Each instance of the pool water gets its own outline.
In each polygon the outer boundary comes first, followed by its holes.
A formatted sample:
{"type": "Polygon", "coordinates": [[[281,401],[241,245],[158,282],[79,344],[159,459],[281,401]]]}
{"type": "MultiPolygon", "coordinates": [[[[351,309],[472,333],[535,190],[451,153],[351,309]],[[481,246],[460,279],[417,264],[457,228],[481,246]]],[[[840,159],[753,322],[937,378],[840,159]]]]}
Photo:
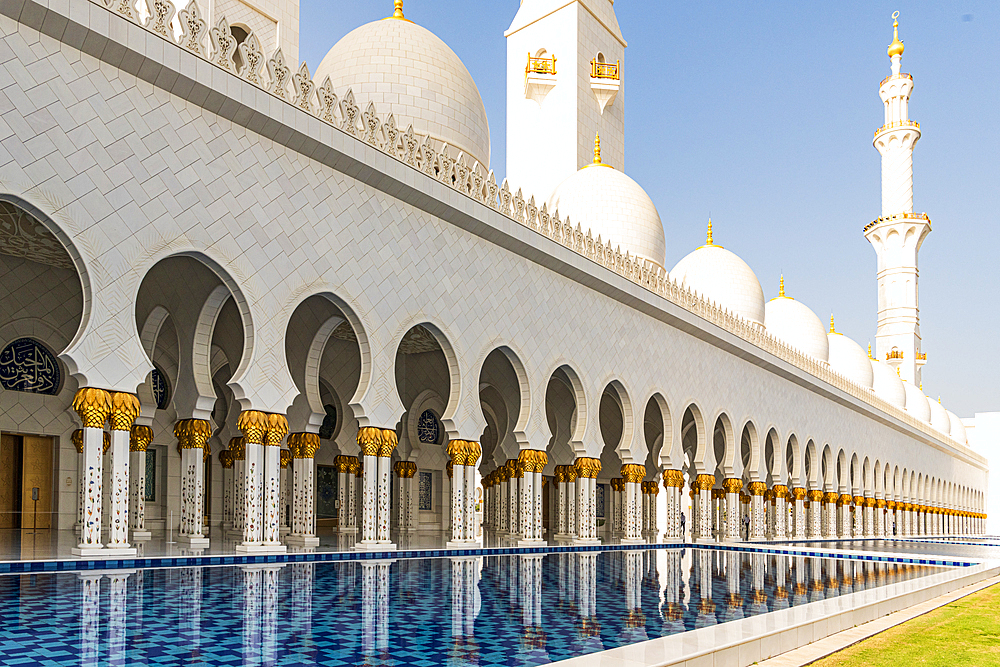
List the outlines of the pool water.
{"type": "Polygon", "coordinates": [[[963,540],[941,540],[929,537],[925,542],[919,539],[912,540],[904,539],[874,539],[870,540],[789,542],[787,546],[798,546],[817,549],[844,549],[927,556],[931,555],[960,558],[993,559],[1000,559],[1000,543],[977,537],[963,540]]]}
{"type": "Polygon", "coordinates": [[[383,665],[429,667],[440,665],[536,665],[808,603],[943,571],[933,566],[698,549],[661,549],[516,556],[384,560],[14,575],[0,577],[0,663],[7,665],[319,665],[328,666],[383,665]]]}

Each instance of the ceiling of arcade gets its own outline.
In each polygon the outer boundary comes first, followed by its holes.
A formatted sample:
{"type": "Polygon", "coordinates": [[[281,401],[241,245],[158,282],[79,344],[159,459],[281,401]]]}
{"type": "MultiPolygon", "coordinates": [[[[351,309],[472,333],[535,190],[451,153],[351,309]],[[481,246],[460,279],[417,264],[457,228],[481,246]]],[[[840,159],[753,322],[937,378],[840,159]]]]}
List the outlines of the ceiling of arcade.
{"type": "Polygon", "coordinates": [[[33,216],[11,203],[0,200],[0,254],[27,259],[39,263],[58,268],[73,270],[74,266],[69,256],[58,239],[33,216]]]}

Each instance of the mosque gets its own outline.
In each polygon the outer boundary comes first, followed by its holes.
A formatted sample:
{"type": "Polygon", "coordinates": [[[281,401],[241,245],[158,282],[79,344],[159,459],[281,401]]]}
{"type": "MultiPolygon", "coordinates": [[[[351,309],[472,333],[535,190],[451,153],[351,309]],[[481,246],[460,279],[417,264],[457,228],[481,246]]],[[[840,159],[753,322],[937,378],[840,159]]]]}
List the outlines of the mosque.
{"type": "Polygon", "coordinates": [[[71,536],[73,555],[130,556],[143,541],[168,533],[193,550],[230,544],[239,553],[274,553],[316,545],[331,532],[349,548],[385,551],[432,534],[456,548],[498,539],[516,545],[660,541],[688,537],[723,540],[984,533],[988,463],[969,446],[962,420],[921,391],[922,352],[918,303],[918,252],[932,230],[929,215],[913,211],[912,155],[922,129],[908,117],[914,78],[901,70],[904,47],[895,24],[886,78],[878,85],[885,116],[872,141],[882,160],[882,209],[862,230],[877,255],[877,341],[868,350],[821,320],[784,285],[770,301],[751,268],[708,229],[705,243],[668,269],[662,217],[643,188],[625,173],[626,44],[611,0],[522,0],[507,32],[507,178],[495,176],[488,118],[475,81],[455,53],[396,0],[385,18],[359,27],[337,41],[314,70],[298,60],[298,0],[191,0],[181,9],[171,1],[27,0],[0,7],[4,68],[0,154],[0,520],[5,528],[57,529],[71,536]]]}

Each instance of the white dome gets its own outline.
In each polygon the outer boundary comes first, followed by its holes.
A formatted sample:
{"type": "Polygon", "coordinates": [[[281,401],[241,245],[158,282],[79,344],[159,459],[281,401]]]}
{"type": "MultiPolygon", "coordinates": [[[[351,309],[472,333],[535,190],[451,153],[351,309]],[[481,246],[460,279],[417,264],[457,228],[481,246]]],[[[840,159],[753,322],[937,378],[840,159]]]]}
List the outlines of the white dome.
{"type": "Polygon", "coordinates": [[[564,221],[567,217],[575,227],[578,223],[585,234],[589,228],[595,240],[599,234],[603,242],[611,241],[613,247],[620,247],[621,251],[654,262],[662,268],[665,261],[665,237],[662,223],[654,204],[644,190],[633,180],[622,172],[604,165],[594,164],[583,168],[563,181],[554,191],[548,203],[550,213],[558,211],[564,221]]]}
{"type": "Polygon", "coordinates": [[[910,415],[919,420],[926,423],[930,423],[931,413],[927,398],[919,388],[907,381],[903,381],[903,385],[906,393],[906,410],[910,415]]]}
{"type": "Polygon", "coordinates": [[[861,386],[869,389],[873,387],[874,377],[871,361],[866,353],[855,341],[839,333],[827,334],[829,347],[829,362],[832,370],[861,386]]]}
{"type": "Polygon", "coordinates": [[[950,411],[946,411],[950,421],[950,428],[951,426],[950,436],[955,440],[962,444],[967,444],[967,434],[964,425],[959,417],[950,411]]]}
{"type": "Polygon", "coordinates": [[[454,148],[449,153],[453,159],[459,155],[457,149],[466,153],[469,167],[477,160],[485,171],[489,169],[491,144],[486,112],[477,86],[461,60],[445,43],[430,31],[408,20],[389,19],[371,22],[353,30],[334,45],[321,62],[314,75],[314,81],[320,86],[328,75],[337,96],[343,96],[350,88],[363,112],[372,101],[383,123],[391,111],[398,127],[402,132],[412,123],[415,133],[431,137],[454,148]]]}
{"type": "Polygon", "coordinates": [[[906,394],[902,381],[893,368],[887,364],[871,358],[870,362],[873,372],[873,389],[877,396],[900,408],[906,408],[906,394]]]}
{"type": "Polygon", "coordinates": [[[930,422],[931,426],[943,434],[950,435],[951,429],[951,422],[947,412],[939,402],[929,399],[928,402],[930,409],[930,422]]]}
{"type": "Polygon", "coordinates": [[[765,307],[763,291],[757,278],[748,265],[735,254],[718,245],[706,245],[698,248],[680,260],[669,273],[671,279],[684,285],[723,308],[751,322],[763,325],[765,318],[765,307]]]}
{"type": "Polygon", "coordinates": [[[765,318],[764,323],[769,333],[791,346],[818,360],[826,362],[829,358],[829,345],[826,332],[820,319],[805,305],[789,297],[779,296],[767,302],[765,306],[765,318]]]}

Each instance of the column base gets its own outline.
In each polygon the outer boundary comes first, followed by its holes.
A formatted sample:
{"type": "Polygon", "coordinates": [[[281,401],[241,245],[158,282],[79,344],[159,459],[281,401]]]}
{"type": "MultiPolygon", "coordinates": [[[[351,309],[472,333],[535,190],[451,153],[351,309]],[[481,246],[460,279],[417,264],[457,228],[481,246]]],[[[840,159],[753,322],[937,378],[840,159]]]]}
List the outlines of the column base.
{"type": "Polygon", "coordinates": [[[389,542],[362,541],[351,547],[351,551],[366,551],[370,552],[385,551],[396,551],[397,547],[396,544],[389,542]]]}
{"type": "Polygon", "coordinates": [[[313,535],[309,536],[303,535],[288,535],[285,539],[285,543],[290,546],[313,547],[319,546],[320,541],[318,537],[313,535]]]}
{"type": "Polygon", "coordinates": [[[136,557],[138,551],[133,547],[123,547],[107,548],[101,547],[90,546],[86,547],[75,547],[71,549],[72,555],[84,558],[92,557],[107,558],[129,558],[136,557]]]}
{"type": "Polygon", "coordinates": [[[529,547],[542,547],[547,546],[546,541],[541,539],[522,539],[517,542],[516,546],[520,548],[529,547]]]}
{"type": "Polygon", "coordinates": [[[597,545],[601,544],[601,540],[597,538],[576,538],[572,540],[572,544],[581,546],[592,545],[597,545]]]}
{"type": "Polygon", "coordinates": [[[243,530],[232,529],[224,532],[224,539],[231,540],[243,540],[243,530]]]}
{"type": "Polygon", "coordinates": [[[482,542],[477,540],[461,540],[457,541],[448,541],[445,547],[451,549],[456,548],[458,549],[463,548],[482,548],[482,542]]]}
{"type": "Polygon", "coordinates": [[[148,530],[132,530],[131,533],[131,537],[133,541],[147,541],[151,539],[151,532],[148,530]]]}
{"type": "Polygon", "coordinates": [[[254,555],[265,554],[282,554],[287,552],[286,546],[281,544],[276,545],[266,544],[240,544],[235,547],[236,552],[254,555]]]}
{"type": "Polygon", "coordinates": [[[291,533],[291,528],[286,526],[283,526],[279,527],[279,537],[283,538],[287,535],[291,533]]]}
{"type": "Polygon", "coordinates": [[[196,549],[204,549],[210,547],[210,542],[209,538],[199,535],[178,535],[177,538],[178,543],[185,545],[189,548],[196,549]]]}
{"type": "Polygon", "coordinates": [[[345,527],[343,528],[338,528],[338,534],[356,534],[358,531],[357,527],[345,527]]]}
{"type": "Polygon", "coordinates": [[[646,540],[641,538],[622,538],[618,543],[625,545],[634,545],[647,544],[646,540]]]}

